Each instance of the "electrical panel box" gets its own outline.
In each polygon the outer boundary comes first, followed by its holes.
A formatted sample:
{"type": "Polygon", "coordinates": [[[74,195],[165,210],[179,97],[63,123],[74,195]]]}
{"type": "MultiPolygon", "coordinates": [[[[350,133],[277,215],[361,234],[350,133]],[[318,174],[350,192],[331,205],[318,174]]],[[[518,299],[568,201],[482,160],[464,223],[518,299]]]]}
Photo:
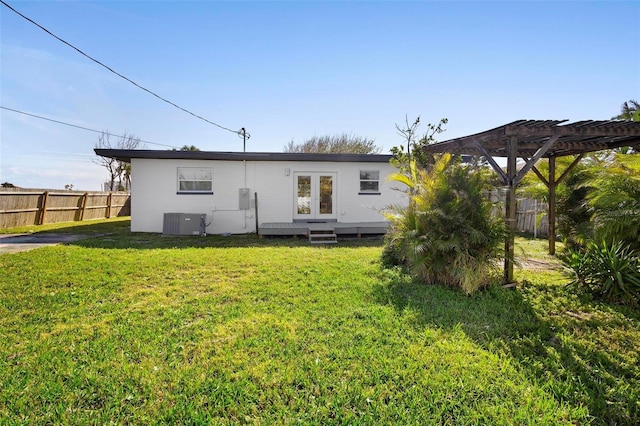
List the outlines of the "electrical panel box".
{"type": "Polygon", "coordinates": [[[250,204],[251,198],[250,189],[248,188],[240,188],[239,191],[239,209],[242,210],[249,210],[251,202],[250,204]]]}
{"type": "Polygon", "coordinates": [[[163,228],[163,235],[206,235],[206,214],[174,213],[164,213],[163,228]]]}

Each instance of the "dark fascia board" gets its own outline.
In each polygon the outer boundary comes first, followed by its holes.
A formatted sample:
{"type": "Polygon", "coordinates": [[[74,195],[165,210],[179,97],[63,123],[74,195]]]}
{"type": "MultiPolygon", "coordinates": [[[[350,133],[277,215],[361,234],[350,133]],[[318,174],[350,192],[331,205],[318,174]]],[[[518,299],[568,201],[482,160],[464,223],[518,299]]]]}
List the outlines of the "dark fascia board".
{"type": "Polygon", "coordinates": [[[271,153],[249,152],[245,153],[233,152],[199,151],[144,150],[100,149],[95,147],[94,151],[97,155],[125,162],[130,162],[132,158],[139,159],[171,159],[204,160],[249,161],[297,161],[320,162],[368,162],[387,163],[392,157],[392,155],[371,154],[329,154],[307,153],[271,153]]]}

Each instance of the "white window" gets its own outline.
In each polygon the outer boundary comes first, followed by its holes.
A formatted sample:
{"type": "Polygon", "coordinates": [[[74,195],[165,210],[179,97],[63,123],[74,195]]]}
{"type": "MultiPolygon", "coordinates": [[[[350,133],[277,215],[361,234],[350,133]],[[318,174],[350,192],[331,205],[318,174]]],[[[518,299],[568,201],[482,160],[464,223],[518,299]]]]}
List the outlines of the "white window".
{"type": "Polygon", "coordinates": [[[380,194],[379,185],[379,170],[360,170],[360,194],[380,194]]]}
{"type": "Polygon", "coordinates": [[[178,193],[206,193],[210,194],[213,193],[213,169],[209,168],[194,168],[180,167],[177,169],[178,185],[178,193]]]}

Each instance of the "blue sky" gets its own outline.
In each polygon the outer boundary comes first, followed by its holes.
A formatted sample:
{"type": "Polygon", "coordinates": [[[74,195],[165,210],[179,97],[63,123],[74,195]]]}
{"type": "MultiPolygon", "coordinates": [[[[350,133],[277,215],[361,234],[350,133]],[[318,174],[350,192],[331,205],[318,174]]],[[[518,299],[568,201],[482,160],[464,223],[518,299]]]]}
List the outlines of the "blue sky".
{"type": "MultiPolygon", "coordinates": [[[[73,45],[141,85],[187,109],[227,128],[246,128],[251,135],[246,151],[280,152],[289,141],[302,142],[310,136],[349,133],[374,139],[385,151],[401,142],[394,125],[420,115],[422,122],[436,122],[444,116],[450,120],[440,140],[476,133],[519,119],[608,119],[617,114],[623,101],[640,98],[640,1],[566,2],[318,2],[38,1],[5,0],[8,4],[73,45]]],[[[242,141],[237,135],[197,119],[161,101],[97,65],[0,4],[0,104],[5,107],[116,134],[131,133],[146,141],[173,146],[193,145],[209,151],[242,151],[242,141]]],[[[0,109],[0,179],[22,187],[62,189],[67,183],[84,190],[98,190],[107,175],[93,160],[97,134],[0,109]]],[[[148,149],[168,149],[163,145],[145,144],[148,149]]]]}

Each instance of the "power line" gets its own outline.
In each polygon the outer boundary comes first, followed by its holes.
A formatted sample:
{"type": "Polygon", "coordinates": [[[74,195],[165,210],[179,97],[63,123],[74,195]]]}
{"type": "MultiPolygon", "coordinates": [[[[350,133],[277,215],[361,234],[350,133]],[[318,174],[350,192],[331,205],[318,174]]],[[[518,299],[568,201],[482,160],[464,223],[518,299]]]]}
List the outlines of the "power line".
{"type": "Polygon", "coordinates": [[[19,12],[4,1],[4,0],[0,0],[1,3],[15,13],[38,27],[53,37],[75,50],[82,55],[118,76],[155,97],[197,118],[224,130],[226,130],[233,133],[240,134],[240,132],[223,126],[216,123],[205,118],[186,109],[142,86],[111,68],[98,60],[92,57],[73,45],[61,38],[31,19],[19,12]]]}
{"type": "MultiPolygon", "coordinates": [[[[2,106],[0,108],[6,110],[25,115],[44,120],[68,126],[92,132],[104,134],[108,136],[112,136],[122,138],[126,136],[113,134],[103,131],[93,129],[77,125],[48,118],[34,114],[2,106]]],[[[180,149],[179,147],[148,141],[140,140],[140,142],[167,147],[171,148],[180,149]]]]}

